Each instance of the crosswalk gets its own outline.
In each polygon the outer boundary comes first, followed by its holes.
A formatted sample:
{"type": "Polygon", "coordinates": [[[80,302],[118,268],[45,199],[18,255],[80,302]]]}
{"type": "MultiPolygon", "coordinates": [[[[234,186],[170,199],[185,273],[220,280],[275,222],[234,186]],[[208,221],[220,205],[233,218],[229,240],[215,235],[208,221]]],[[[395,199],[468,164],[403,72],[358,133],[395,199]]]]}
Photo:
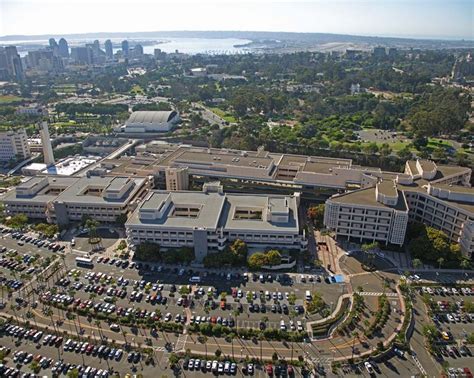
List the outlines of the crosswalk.
{"type": "Polygon", "coordinates": [[[180,335],[175,345],[175,352],[183,351],[185,350],[185,346],[187,341],[188,335],[180,335]]]}
{"type": "Polygon", "coordinates": [[[418,359],[415,355],[412,355],[412,357],[415,363],[419,369],[423,376],[427,376],[425,369],[423,367],[418,359]]]}
{"type": "Polygon", "coordinates": [[[362,296],[381,296],[385,294],[388,297],[398,297],[398,294],[396,293],[388,292],[390,293],[376,292],[358,292],[356,293],[362,296]]]}

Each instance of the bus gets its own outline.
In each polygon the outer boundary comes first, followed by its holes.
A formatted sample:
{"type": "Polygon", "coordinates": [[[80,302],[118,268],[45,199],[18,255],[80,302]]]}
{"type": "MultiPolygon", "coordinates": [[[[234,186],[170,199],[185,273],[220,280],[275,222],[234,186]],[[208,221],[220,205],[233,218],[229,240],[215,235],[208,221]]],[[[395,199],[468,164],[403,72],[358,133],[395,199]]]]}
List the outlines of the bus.
{"type": "Polygon", "coordinates": [[[201,282],[201,278],[198,276],[194,276],[190,278],[189,281],[191,283],[199,283],[201,282]]]}
{"type": "Polygon", "coordinates": [[[83,257],[76,257],[76,265],[79,266],[87,268],[93,268],[93,266],[94,266],[91,258],[83,257]]]}

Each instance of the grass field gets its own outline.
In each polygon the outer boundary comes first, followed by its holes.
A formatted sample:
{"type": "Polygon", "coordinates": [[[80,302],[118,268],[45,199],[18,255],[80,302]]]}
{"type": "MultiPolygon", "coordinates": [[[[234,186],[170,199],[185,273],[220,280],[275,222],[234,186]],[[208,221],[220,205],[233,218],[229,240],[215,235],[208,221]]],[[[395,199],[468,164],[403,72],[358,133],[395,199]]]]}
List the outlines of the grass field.
{"type": "Polygon", "coordinates": [[[12,103],[19,102],[23,100],[23,98],[17,96],[11,95],[4,95],[0,96],[0,104],[7,104],[12,103]]]}
{"type": "Polygon", "coordinates": [[[76,91],[76,86],[73,84],[64,84],[60,85],[57,85],[52,88],[57,92],[69,94],[71,93],[75,93],[76,91]]]}
{"type": "Polygon", "coordinates": [[[134,85],[130,91],[133,94],[139,94],[144,95],[145,93],[142,88],[142,87],[138,85],[134,85]]]}
{"type": "Polygon", "coordinates": [[[208,108],[218,116],[222,118],[226,121],[230,123],[236,123],[237,121],[237,120],[234,116],[229,113],[226,112],[219,108],[215,107],[208,108]]]}

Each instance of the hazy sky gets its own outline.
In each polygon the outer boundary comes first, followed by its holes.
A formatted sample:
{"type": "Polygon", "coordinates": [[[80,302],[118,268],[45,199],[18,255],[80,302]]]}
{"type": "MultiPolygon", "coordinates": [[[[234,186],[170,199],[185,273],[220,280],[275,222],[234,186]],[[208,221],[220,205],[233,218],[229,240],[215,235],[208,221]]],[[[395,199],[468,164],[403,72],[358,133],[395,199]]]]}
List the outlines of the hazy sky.
{"type": "Polygon", "coordinates": [[[300,1],[276,0],[194,0],[79,0],[0,0],[0,35],[24,34],[22,35],[94,32],[121,32],[175,30],[218,30],[319,32],[366,35],[474,39],[474,1],[464,0],[305,0],[300,1]]]}

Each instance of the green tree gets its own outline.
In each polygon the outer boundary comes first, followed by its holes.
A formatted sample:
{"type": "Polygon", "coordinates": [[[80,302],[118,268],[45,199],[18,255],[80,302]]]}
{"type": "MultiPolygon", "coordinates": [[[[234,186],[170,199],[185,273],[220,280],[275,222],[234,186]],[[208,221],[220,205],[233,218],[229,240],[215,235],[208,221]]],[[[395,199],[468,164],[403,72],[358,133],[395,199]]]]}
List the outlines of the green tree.
{"type": "Polygon", "coordinates": [[[316,228],[322,228],[324,219],[325,205],[323,204],[319,204],[315,206],[311,206],[308,210],[307,217],[312,221],[316,228]]]}
{"type": "Polygon", "coordinates": [[[143,261],[159,261],[161,257],[160,254],[160,247],[158,244],[149,242],[144,242],[146,243],[141,243],[137,248],[134,255],[136,259],[143,261]]]}
{"type": "Polygon", "coordinates": [[[28,222],[28,217],[24,214],[18,214],[11,217],[5,221],[6,226],[10,227],[14,229],[23,229],[26,225],[28,222]]]}

